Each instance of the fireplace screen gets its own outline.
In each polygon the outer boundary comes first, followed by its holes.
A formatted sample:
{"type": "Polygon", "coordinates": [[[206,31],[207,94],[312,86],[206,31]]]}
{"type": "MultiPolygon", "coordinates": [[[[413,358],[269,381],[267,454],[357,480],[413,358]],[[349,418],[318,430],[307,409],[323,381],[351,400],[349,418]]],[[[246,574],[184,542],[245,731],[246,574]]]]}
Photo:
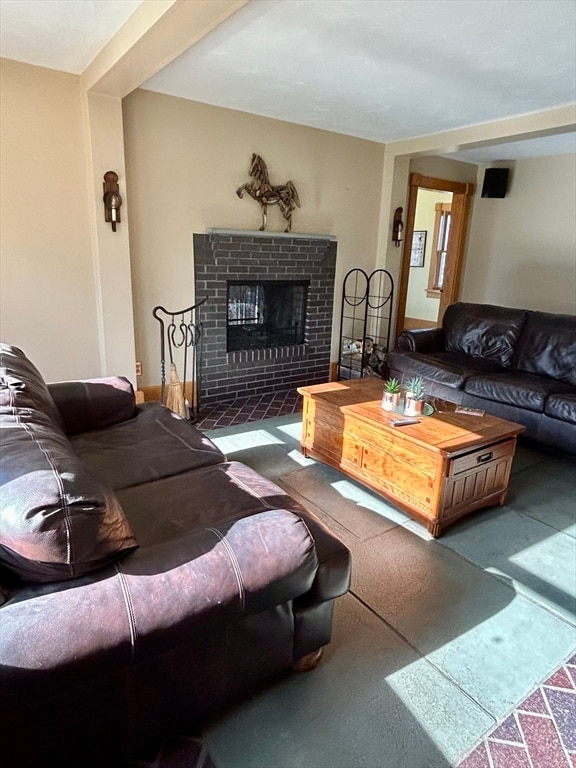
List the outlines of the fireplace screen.
{"type": "Polygon", "coordinates": [[[246,281],[242,282],[227,282],[227,352],[302,344],[305,338],[306,303],[309,281],[246,281]]]}

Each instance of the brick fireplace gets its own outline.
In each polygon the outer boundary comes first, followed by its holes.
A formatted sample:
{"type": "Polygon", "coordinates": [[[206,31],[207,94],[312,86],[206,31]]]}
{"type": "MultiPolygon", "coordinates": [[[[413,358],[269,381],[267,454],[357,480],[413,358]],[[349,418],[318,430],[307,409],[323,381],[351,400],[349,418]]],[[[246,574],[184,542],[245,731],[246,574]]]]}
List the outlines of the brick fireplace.
{"type": "Polygon", "coordinates": [[[194,234],[195,292],[197,301],[207,295],[201,316],[204,340],[201,373],[201,401],[208,404],[218,401],[291,390],[299,386],[328,381],[329,372],[337,243],[330,237],[276,233],[238,232],[214,230],[204,234],[194,234]],[[267,297],[283,294],[298,294],[302,307],[289,323],[284,313],[270,311],[267,297]],[[282,326],[296,330],[265,335],[260,331],[271,314],[282,316],[282,326]],[[245,299],[240,300],[238,291],[247,285],[245,299]],[[235,327],[243,323],[242,333],[235,327]],[[256,344],[255,338],[266,340],[256,344]],[[292,337],[299,343],[290,343],[292,337]]]}

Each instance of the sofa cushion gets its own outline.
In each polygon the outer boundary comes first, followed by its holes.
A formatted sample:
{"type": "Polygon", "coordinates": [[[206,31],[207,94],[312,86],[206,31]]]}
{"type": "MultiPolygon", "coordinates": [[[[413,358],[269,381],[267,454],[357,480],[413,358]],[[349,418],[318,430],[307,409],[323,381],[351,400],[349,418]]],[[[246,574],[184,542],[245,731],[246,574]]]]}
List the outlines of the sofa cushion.
{"type": "Polygon", "coordinates": [[[572,316],[537,312],[530,312],[519,343],[517,359],[515,365],[520,370],[540,375],[547,376],[576,385],[576,317],[572,316]]]}
{"type": "Polygon", "coordinates": [[[22,350],[16,347],[1,342],[0,347],[0,406],[9,405],[13,393],[18,392],[18,409],[34,409],[44,414],[54,426],[63,430],[64,426],[59,411],[42,376],[34,364],[30,361],[22,350]]]}
{"type": "Polygon", "coordinates": [[[548,397],[546,401],[544,411],[546,415],[556,419],[574,424],[576,424],[576,392],[565,394],[553,394],[548,397]]]}
{"type": "Polygon", "coordinates": [[[132,385],[126,377],[108,377],[50,384],[48,388],[60,415],[66,434],[69,436],[96,429],[101,429],[132,418],[135,414],[135,397],[132,385]]]}
{"type": "Polygon", "coordinates": [[[466,354],[492,361],[504,367],[510,366],[528,313],[524,310],[490,305],[459,302],[449,306],[444,314],[443,323],[446,351],[466,354]]]}
{"type": "Polygon", "coordinates": [[[149,402],[137,407],[135,418],[101,430],[95,430],[70,438],[76,454],[83,459],[100,479],[115,490],[142,484],[224,461],[225,457],[212,441],[192,425],[158,402],[149,402]]]}
{"type": "Polygon", "coordinates": [[[575,389],[570,385],[561,383],[547,377],[517,371],[497,374],[491,374],[472,377],[465,382],[465,393],[494,401],[508,404],[540,413],[544,412],[545,404],[549,395],[563,388],[567,392],[571,392],[575,389]]]}
{"type": "Polygon", "coordinates": [[[401,370],[405,381],[413,376],[418,376],[455,389],[462,389],[467,378],[482,373],[502,371],[503,367],[492,361],[453,352],[440,352],[427,354],[415,352],[392,351],[388,356],[387,363],[390,370],[401,370]]]}
{"type": "Polygon", "coordinates": [[[98,568],[137,546],[118,500],[110,489],[102,485],[75,455],[68,440],[59,425],[52,420],[56,410],[41,376],[19,349],[3,347],[1,351],[2,374],[0,380],[0,421],[2,497],[0,535],[0,563],[24,580],[41,581],[57,581],[76,577],[98,568]]]}

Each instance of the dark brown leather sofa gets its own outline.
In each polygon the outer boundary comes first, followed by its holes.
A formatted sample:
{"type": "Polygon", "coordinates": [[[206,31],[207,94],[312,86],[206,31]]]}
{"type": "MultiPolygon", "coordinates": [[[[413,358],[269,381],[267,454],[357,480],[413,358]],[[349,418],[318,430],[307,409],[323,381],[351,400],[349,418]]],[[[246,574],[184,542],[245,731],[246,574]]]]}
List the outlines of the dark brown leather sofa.
{"type": "Polygon", "coordinates": [[[1,503],[0,554],[0,707],[3,764],[14,768],[49,765],[110,768],[153,748],[167,734],[195,728],[202,718],[218,712],[271,680],[309,661],[330,641],[334,600],[349,589],[350,552],[321,522],[278,487],[244,465],[227,459],[206,436],[157,402],[135,407],[133,390],[127,379],[115,378],[46,385],[35,367],[17,347],[0,345],[1,503]]]}
{"type": "Polygon", "coordinates": [[[396,347],[387,358],[387,374],[404,381],[413,376],[422,376],[427,394],[469,407],[480,408],[492,414],[525,425],[524,436],[546,445],[576,454],[576,317],[572,316],[489,305],[460,302],[447,307],[441,327],[400,332],[396,347]]]}

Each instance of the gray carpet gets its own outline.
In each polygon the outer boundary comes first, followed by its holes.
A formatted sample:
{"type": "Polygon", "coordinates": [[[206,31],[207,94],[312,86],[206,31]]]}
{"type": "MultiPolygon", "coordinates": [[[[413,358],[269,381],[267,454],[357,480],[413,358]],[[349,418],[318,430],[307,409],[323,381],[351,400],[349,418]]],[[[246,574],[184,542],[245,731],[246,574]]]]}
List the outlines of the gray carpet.
{"type": "Polygon", "coordinates": [[[130,762],[128,768],[216,768],[207,750],[206,746],[201,739],[185,736],[167,738],[157,754],[136,759],[130,762]]]}
{"type": "Polygon", "coordinates": [[[363,489],[332,468],[321,464],[316,464],[277,477],[276,481],[307,508],[312,511],[352,549],[356,544],[381,534],[398,524],[407,522],[408,518],[402,513],[363,489]]]}
{"type": "MultiPolygon", "coordinates": [[[[514,715],[516,708],[574,654],[576,642],[574,599],[576,567],[575,467],[568,458],[522,445],[515,459],[509,504],[476,513],[448,529],[438,541],[431,538],[425,528],[376,495],[329,467],[302,457],[299,450],[300,420],[294,416],[208,432],[230,460],[241,460],[281,486],[315,514],[348,545],[352,553],[352,589],[336,603],[333,638],[319,667],[311,673],[287,677],[203,728],[200,741],[174,740],[150,766],[167,768],[449,768],[459,765],[473,749],[482,749],[497,726],[514,715]],[[546,489],[546,505],[542,501],[541,488],[546,489]]],[[[528,752],[530,745],[504,745],[503,749],[528,752]]],[[[491,750],[500,749],[497,738],[491,742],[491,750]]],[[[530,768],[544,767],[533,760],[530,768]]]]}

